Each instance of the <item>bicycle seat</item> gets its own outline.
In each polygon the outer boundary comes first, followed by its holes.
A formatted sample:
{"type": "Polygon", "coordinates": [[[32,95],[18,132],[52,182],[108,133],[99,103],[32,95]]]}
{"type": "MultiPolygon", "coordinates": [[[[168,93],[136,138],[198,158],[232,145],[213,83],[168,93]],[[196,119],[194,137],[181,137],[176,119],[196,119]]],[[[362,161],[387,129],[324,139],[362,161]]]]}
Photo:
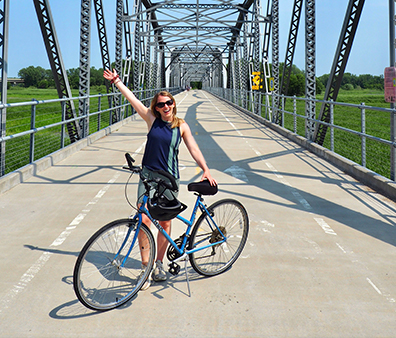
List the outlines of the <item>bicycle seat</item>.
{"type": "Polygon", "coordinates": [[[193,191],[198,193],[202,195],[215,195],[218,191],[218,186],[211,186],[209,181],[208,180],[204,180],[200,182],[195,182],[188,184],[188,191],[193,191]]]}

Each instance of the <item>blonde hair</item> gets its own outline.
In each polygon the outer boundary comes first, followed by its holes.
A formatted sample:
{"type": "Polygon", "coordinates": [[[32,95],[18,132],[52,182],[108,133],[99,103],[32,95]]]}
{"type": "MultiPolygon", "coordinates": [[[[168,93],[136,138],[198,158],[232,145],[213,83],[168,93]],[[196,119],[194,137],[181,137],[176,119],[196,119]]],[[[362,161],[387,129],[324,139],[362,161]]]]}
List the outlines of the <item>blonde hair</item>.
{"type": "Polygon", "coordinates": [[[174,98],[169,92],[165,91],[159,91],[153,98],[150,105],[151,113],[157,118],[161,118],[161,115],[156,109],[157,100],[159,96],[164,96],[168,97],[173,100],[174,104],[173,111],[173,118],[171,124],[171,128],[180,127],[180,125],[185,122],[184,121],[183,119],[176,116],[177,112],[175,99],[174,98]]]}

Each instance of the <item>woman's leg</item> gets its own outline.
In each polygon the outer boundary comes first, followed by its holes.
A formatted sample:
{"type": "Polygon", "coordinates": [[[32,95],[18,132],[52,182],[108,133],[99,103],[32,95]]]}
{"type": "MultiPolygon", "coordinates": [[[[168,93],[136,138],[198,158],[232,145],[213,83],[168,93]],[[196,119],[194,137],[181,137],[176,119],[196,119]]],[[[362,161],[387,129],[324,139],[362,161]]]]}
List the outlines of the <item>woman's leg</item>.
{"type": "MultiPolygon", "coordinates": [[[[168,242],[164,235],[163,235],[159,232],[158,231],[157,242],[157,256],[156,261],[160,260],[162,263],[168,244],[168,242]]],[[[159,223],[163,228],[169,236],[171,233],[171,220],[167,220],[169,221],[159,221],[159,223]]]]}
{"type": "MultiPolygon", "coordinates": [[[[142,264],[146,266],[147,266],[148,262],[149,254],[149,243],[147,238],[143,232],[139,232],[138,237],[139,244],[142,260],[142,264]]],[[[146,224],[150,229],[151,222],[149,218],[146,215],[142,214],[142,223],[146,224]]]]}

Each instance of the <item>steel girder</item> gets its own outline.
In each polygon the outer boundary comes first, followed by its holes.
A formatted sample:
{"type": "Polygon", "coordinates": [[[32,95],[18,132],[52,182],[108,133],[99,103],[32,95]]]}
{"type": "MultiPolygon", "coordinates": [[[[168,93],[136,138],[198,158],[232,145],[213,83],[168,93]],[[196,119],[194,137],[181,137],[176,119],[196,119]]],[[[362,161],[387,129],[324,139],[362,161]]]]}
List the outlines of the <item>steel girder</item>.
{"type": "MultiPolygon", "coordinates": [[[[350,0],[346,12],[343,25],[332,66],[324,97],[325,102],[331,100],[336,101],[349,56],[357,29],[359,21],[363,8],[364,0],[350,0]]],[[[322,146],[326,136],[327,126],[321,124],[315,129],[314,141],[322,146]]],[[[322,104],[320,113],[319,120],[326,122],[330,122],[330,108],[329,104],[322,104]]]]}
{"type": "MultiPolygon", "coordinates": [[[[261,4],[260,0],[256,0],[253,5],[252,34],[253,35],[251,40],[252,54],[250,58],[253,63],[253,70],[255,73],[260,72],[261,65],[262,63],[260,59],[261,54],[260,51],[260,23],[259,19],[261,11],[261,4]]],[[[258,90],[253,91],[254,113],[261,116],[261,112],[260,91],[258,90]]],[[[251,75],[252,79],[254,76],[252,73],[251,75]]]]}
{"type": "MultiPolygon", "coordinates": [[[[1,92],[0,103],[7,103],[7,85],[8,51],[8,43],[9,21],[9,0],[0,0],[0,67],[0,73],[1,77],[0,82],[1,92]]],[[[0,137],[6,137],[6,108],[2,108],[0,111],[0,137]]],[[[5,142],[0,142],[0,177],[5,174],[5,142]]]]}
{"type": "Polygon", "coordinates": [[[266,17],[269,18],[264,25],[263,37],[262,50],[262,66],[261,66],[263,77],[264,82],[264,86],[263,91],[266,95],[264,95],[266,110],[266,118],[272,119],[271,113],[272,111],[269,107],[270,103],[269,96],[270,92],[269,87],[269,81],[271,77],[271,74],[269,60],[269,46],[271,38],[272,18],[272,0],[268,0],[267,3],[266,17]]]}
{"type": "MultiPolygon", "coordinates": [[[[47,53],[54,78],[59,98],[72,98],[71,92],[59,45],[51,12],[49,4],[47,0],[33,0],[47,53]]],[[[67,124],[67,128],[70,140],[72,143],[80,139],[81,135],[81,130],[79,124],[75,122],[71,122],[67,124]]],[[[73,101],[66,101],[66,119],[71,119],[76,118],[76,115],[73,101]]]]}
{"type": "MultiPolygon", "coordinates": [[[[108,45],[106,28],[104,14],[103,5],[102,0],[94,0],[94,6],[98,32],[102,63],[103,69],[111,69],[111,65],[109,52],[108,45]]],[[[106,80],[106,88],[109,89],[109,84],[106,80]]]]}
{"type": "Polygon", "coordinates": [[[287,46],[285,59],[280,88],[280,93],[286,95],[288,94],[288,90],[290,82],[290,78],[292,70],[293,62],[297,38],[298,31],[303,3],[303,0],[295,0],[294,3],[292,14],[287,46]]]}
{"type": "MultiPolygon", "coordinates": [[[[290,81],[296,44],[299,25],[302,10],[303,0],[295,0],[292,12],[291,21],[288,39],[288,44],[286,50],[286,54],[280,86],[280,95],[287,95],[290,81]]],[[[278,113],[274,117],[274,122],[278,124],[282,124],[281,117],[282,119],[282,114],[280,114],[278,109],[278,113]]]]}
{"type": "Polygon", "coordinates": [[[124,0],[116,0],[116,33],[115,42],[116,46],[115,57],[115,66],[116,70],[120,75],[122,72],[122,35],[123,29],[122,18],[124,10],[123,1],[124,0]]]}
{"type": "MultiPolygon", "coordinates": [[[[91,16],[91,0],[82,0],[81,3],[80,36],[80,49],[79,72],[79,116],[83,116],[88,115],[89,111],[89,99],[82,99],[80,97],[89,96],[90,88],[90,36],[91,28],[90,30],[91,16]]],[[[81,135],[83,138],[87,136],[89,132],[88,129],[88,125],[84,119],[81,124],[83,134],[81,135]]]]}
{"type": "MultiPolygon", "coordinates": [[[[124,84],[128,87],[130,86],[130,79],[132,64],[132,49],[133,51],[132,45],[131,26],[129,22],[124,22],[124,26],[125,48],[125,63],[123,69],[123,80],[124,84]]],[[[125,1],[124,6],[124,16],[130,15],[129,14],[129,10],[128,1],[125,1]]]]}
{"type": "MultiPolygon", "coordinates": [[[[115,47],[115,68],[118,74],[122,75],[122,44],[123,26],[122,19],[124,12],[124,7],[123,0],[116,0],[116,24],[115,47]]],[[[112,111],[111,120],[113,124],[121,119],[121,110],[117,109],[112,111]]],[[[113,100],[114,106],[119,106],[121,103],[121,97],[117,95],[118,96],[113,96],[113,100]]],[[[115,87],[113,87],[111,91],[115,92],[115,87]]]]}
{"type": "MultiPolygon", "coordinates": [[[[305,0],[305,49],[306,54],[305,55],[305,98],[315,100],[316,98],[316,32],[315,9],[315,0],[305,0]]],[[[312,141],[315,127],[314,119],[316,118],[316,105],[314,101],[308,100],[306,102],[306,138],[312,141]]]]}
{"type": "MultiPolygon", "coordinates": [[[[242,70],[242,90],[246,90],[250,89],[250,84],[249,82],[250,78],[249,73],[248,42],[248,25],[246,20],[247,18],[247,14],[245,14],[245,18],[243,26],[243,38],[242,36],[243,42],[242,47],[243,51],[242,70]]],[[[245,98],[245,100],[243,100],[243,106],[246,110],[248,107],[248,102],[245,98]]]]}
{"type": "MultiPolygon", "coordinates": [[[[237,51],[240,47],[243,53],[251,62],[256,61],[252,69],[260,71],[260,24],[269,20],[261,15],[260,1],[254,0],[245,1],[241,4],[233,1],[218,1],[211,3],[200,4],[199,1],[188,3],[184,1],[171,1],[155,2],[144,0],[135,0],[132,15],[122,17],[124,22],[133,22],[135,27],[133,36],[134,42],[134,86],[135,90],[142,88],[144,83],[150,84],[150,73],[158,74],[162,85],[164,83],[165,73],[168,72],[169,78],[169,85],[186,85],[190,79],[203,79],[208,83],[222,84],[225,65],[239,67],[235,61],[237,51]],[[244,27],[246,19],[253,25],[250,30],[244,27]],[[203,59],[207,63],[207,67],[198,66],[203,59]],[[192,69],[191,60],[195,60],[196,67],[192,69]],[[243,35],[243,44],[236,44],[243,35]],[[234,61],[230,64],[230,53],[235,53],[231,56],[234,61]],[[149,22],[149,27],[143,24],[149,22]],[[250,49],[253,53],[249,53],[249,43],[250,49]],[[253,18],[248,20],[248,15],[253,18]],[[243,34],[245,28],[247,33],[243,34]],[[160,59],[158,66],[158,55],[160,59]]],[[[244,89],[249,90],[249,73],[248,62],[246,62],[244,74],[245,78],[242,85],[244,89]]],[[[230,70],[229,74],[235,74],[235,70],[230,70]]],[[[228,78],[226,83],[231,84],[228,78]]]]}
{"type": "MultiPolygon", "coordinates": [[[[272,11],[271,9],[272,29],[272,75],[274,80],[273,93],[274,94],[272,103],[274,108],[279,106],[279,96],[278,98],[279,92],[279,0],[272,0],[272,11]]],[[[276,121],[278,116],[279,112],[276,112],[273,117],[273,121],[276,121]]]]}
{"type": "MultiPolygon", "coordinates": [[[[94,6],[97,25],[99,40],[102,64],[103,69],[111,69],[111,65],[107,37],[106,28],[102,0],[94,0],[94,6]]],[[[108,81],[105,82],[106,89],[108,93],[111,91],[111,88],[108,81]]],[[[109,103],[111,102],[111,98],[109,98],[109,103]]]]}

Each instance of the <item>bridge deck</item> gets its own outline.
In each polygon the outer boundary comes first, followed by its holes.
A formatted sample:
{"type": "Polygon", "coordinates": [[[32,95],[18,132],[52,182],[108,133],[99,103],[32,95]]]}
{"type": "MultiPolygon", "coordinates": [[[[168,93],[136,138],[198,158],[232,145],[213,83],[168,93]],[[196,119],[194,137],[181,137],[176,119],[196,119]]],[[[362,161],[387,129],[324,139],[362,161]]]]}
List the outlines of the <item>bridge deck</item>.
{"type": "MultiPolygon", "coordinates": [[[[130,336],[145,337],[239,337],[296,336],[319,337],[393,336],[396,328],[396,208],[394,203],[364,186],[328,163],[201,91],[191,91],[177,95],[179,114],[188,122],[220,188],[218,195],[206,199],[207,203],[226,197],[236,198],[246,206],[250,219],[250,235],[242,256],[230,271],[213,278],[200,278],[190,269],[192,297],[188,298],[184,274],[171,278],[164,284],[155,284],[121,309],[100,314],[87,310],[77,301],[72,288],[72,270],[79,251],[89,236],[102,225],[114,219],[127,217],[131,211],[124,199],[124,186],[129,174],[122,170],[125,152],[133,153],[140,164],[147,127],[141,119],[132,122],[10,190],[0,195],[0,272],[0,336],[9,337],[121,337],[130,336]]],[[[193,196],[183,186],[200,178],[200,171],[182,144],[180,154],[182,188],[179,197],[188,205],[193,204],[193,196]]],[[[181,224],[174,222],[173,237],[178,237],[183,230],[181,224]]],[[[136,176],[130,191],[131,200],[135,200],[136,176]]]]}

